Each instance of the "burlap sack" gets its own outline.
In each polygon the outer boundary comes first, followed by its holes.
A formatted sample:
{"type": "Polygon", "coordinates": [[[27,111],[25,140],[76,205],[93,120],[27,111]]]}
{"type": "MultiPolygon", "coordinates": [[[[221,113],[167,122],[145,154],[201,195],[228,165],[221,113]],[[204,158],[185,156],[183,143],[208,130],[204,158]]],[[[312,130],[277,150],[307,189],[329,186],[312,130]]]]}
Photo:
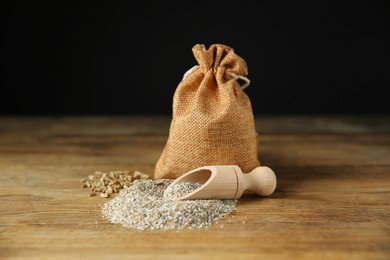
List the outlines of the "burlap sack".
{"type": "Polygon", "coordinates": [[[238,165],[245,172],[249,172],[260,165],[257,156],[257,146],[256,133],[254,125],[254,118],[249,98],[242,90],[236,79],[247,75],[248,71],[244,60],[234,53],[233,49],[227,46],[219,44],[214,44],[207,50],[205,46],[197,44],[193,47],[192,51],[199,65],[185,75],[176,90],[173,100],[173,115],[168,140],[155,169],[155,178],[176,178],[189,171],[201,166],[212,165],[238,165]]]}

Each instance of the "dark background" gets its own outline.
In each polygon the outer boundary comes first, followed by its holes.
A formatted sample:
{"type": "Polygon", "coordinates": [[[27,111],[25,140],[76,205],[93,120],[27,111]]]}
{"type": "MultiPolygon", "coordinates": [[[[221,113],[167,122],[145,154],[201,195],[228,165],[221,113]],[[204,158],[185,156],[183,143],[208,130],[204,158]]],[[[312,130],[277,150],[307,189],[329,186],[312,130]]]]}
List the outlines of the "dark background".
{"type": "Polygon", "coordinates": [[[55,114],[171,114],[172,95],[184,72],[196,64],[190,48],[197,43],[210,44],[221,43],[231,46],[247,62],[252,85],[245,91],[250,96],[255,114],[377,114],[390,113],[389,96],[384,93],[390,85],[390,10],[388,1],[310,1],[306,3],[289,1],[252,1],[245,1],[127,1],[123,2],[105,1],[95,1],[73,4],[66,2],[29,3],[15,2],[1,5],[1,37],[0,54],[1,72],[0,115],[55,114]]]}

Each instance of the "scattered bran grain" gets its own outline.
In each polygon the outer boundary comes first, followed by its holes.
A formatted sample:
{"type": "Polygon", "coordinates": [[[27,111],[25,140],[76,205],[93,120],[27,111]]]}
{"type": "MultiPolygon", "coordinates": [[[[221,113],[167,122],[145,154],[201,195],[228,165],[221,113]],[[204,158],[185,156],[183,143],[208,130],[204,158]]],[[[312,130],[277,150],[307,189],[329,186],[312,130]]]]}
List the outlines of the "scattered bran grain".
{"type": "Polygon", "coordinates": [[[190,229],[207,227],[211,225],[236,210],[236,206],[237,200],[220,200],[216,199],[204,200],[191,200],[177,201],[175,198],[183,196],[199,187],[199,183],[182,183],[176,187],[172,187],[173,193],[168,192],[164,193],[173,180],[147,180],[135,184],[129,188],[122,190],[117,197],[103,204],[101,208],[103,218],[114,224],[121,224],[126,227],[141,230],[155,230],[159,229],[166,230],[190,228],[190,229]]]}

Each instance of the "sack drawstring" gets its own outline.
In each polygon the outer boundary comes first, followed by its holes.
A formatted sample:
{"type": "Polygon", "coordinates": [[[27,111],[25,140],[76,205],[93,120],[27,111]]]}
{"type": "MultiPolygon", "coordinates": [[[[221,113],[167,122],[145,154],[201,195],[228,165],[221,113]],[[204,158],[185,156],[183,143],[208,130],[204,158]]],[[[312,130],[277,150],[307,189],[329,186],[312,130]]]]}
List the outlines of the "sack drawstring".
{"type": "Polygon", "coordinates": [[[240,79],[244,81],[245,83],[241,86],[239,87],[243,90],[249,86],[250,84],[250,80],[246,77],[234,74],[235,73],[229,72],[228,72],[231,76],[237,80],[240,79]]]}
{"type": "MultiPolygon", "coordinates": [[[[229,75],[230,75],[236,80],[240,79],[244,81],[245,83],[241,86],[239,87],[243,90],[249,86],[250,85],[250,81],[247,77],[236,75],[235,73],[229,72],[228,71],[229,75]]],[[[192,71],[198,67],[199,67],[199,65],[195,65],[186,72],[184,73],[183,78],[182,80],[186,79],[191,72],[192,74],[192,71]]]]}

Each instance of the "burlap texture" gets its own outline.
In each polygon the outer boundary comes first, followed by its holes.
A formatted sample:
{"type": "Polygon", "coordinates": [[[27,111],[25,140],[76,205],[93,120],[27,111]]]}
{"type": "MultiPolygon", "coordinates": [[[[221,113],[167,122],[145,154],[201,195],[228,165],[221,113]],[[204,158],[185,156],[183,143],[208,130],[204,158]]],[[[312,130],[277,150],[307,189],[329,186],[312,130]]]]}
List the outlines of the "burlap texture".
{"type": "Polygon", "coordinates": [[[257,143],[253,112],[249,98],[241,89],[239,84],[229,73],[244,76],[248,74],[247,67],[245,61],[235,53],[233,49],[227,46],[219,44],[214,44],[207,50],[205,46],[198,44],[193,47],[192,51],[199,65],[185,78],[179,84],[173,97],[173,115],[168,139],[165,147],[156,165],[155,172],[155,178],[176,178],[189,171],[201,166],[212,165],[238,165],[245,172],[249,172],[260,165],[257,156],[257,143]]]}

